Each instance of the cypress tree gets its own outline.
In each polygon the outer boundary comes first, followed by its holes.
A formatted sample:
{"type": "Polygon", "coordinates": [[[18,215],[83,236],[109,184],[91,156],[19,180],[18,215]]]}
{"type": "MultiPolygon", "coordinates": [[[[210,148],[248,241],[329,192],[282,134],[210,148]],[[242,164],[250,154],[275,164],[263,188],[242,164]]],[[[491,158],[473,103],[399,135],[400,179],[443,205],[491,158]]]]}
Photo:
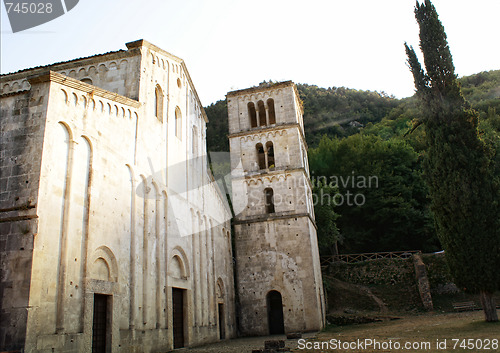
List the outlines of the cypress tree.
{"type": "Polygon", "coordinates": [[[408,62],[413,75],[418,96],[423,104],[423,115],[419,122],[425,126],[427,145],[424,166],[426,181],[429,187],[439,240],[444,248],[448,266],[456,284],[467,292],[479,294],[486,321],[499,321],[493,295],[500,287],[500,191],[494,180],[493,152],[480,137],[478,130],[478,113],[471,109],[467,101],[463,98],[456,75],[446,35],[435,8],[429,0],[421,4],[417,3],[415,9],[415,16],[420,28],[420,48],[424,57],[425,71],[420,64],[413,48],[405,44],[408,62]]]}

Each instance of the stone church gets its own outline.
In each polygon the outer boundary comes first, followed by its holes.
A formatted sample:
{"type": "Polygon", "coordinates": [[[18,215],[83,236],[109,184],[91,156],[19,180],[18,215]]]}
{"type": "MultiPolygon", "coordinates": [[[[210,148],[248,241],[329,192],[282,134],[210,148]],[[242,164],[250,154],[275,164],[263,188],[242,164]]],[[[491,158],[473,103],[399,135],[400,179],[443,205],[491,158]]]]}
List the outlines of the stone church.
{"type": "Polygon", "coordinates": [[[205,134],[208,121],[184,61],[144,40],[127,43],[127,49],[7,74],[0,76],[0,351],[51,352],[159,352],[241,336],[318,330],[323,327],[325,310],[300,100],[292,82],[228,93],[234,219],[227,198],[215,181],[208,166],[205,134]]]}

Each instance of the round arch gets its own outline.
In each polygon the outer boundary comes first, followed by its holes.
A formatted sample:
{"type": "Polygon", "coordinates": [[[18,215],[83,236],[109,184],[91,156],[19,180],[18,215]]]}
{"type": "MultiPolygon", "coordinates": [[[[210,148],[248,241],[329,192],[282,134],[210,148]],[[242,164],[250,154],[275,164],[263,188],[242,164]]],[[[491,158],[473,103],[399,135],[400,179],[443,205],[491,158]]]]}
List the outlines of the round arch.
{"type": "MultiPolygon", "coordinates": [[[[174,265],[174,261],[177,261],[180,271],[181,279],[186,279],[190,277],[189,261],[185,252],[181,247],[177,246],[176,246],[171,252],[168,263],[169,264],[169,268],[171,270],[173,263],[174,265]]],[[[169,270],[169,275],[173,274],[169,270]]]]}
{"type": "Polygon", "coordinates": [[[93,253],[90,259],[91,268],[90,275],[97,275],[100,271],[99,266],[106,266],[108,271],[108,282],[117,282],[118,278],[118,268],[116,258],[113,253],[111,249],[106,246],[99,246],[93,253]]]}

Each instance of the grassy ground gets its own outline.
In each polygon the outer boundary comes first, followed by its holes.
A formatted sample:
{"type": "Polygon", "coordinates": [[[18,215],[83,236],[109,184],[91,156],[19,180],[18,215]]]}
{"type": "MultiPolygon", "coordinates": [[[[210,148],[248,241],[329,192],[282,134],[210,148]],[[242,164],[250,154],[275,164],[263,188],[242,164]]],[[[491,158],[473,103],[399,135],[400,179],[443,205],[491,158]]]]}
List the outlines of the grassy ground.
{"type": "Polygon", "coordinates": [[[331,349],[325,348],[313,349],[301,349],[300,341],[297,349],[292,350],[296,352],[396,352],[402,351],[411,352],[500,352],[500,323],[485,323],[482,311],[471,312],[438,314],[425,314],[414,316],[403,316],[398,320],[347,326],[330,326],[315,336],[316,338],[307,340],[311,346],[315,342],[327,342],[332,339],[340,340],[344,342],[356,342],[359,338],[362,342],[366,339],[377,340],[382,346],[356,346],[352,349],[331,349]],[[430,343],[430,349],[426,346],[414,349],[409,346],[410,349],[404,349],[404,345],[408,342],[411,344],[430,343]],[[401,345],[401,349],[395,349],[396,341],[401,345]],[[392,350],[388,345],[392,340],[392,350]],[[442,345],[437,349],[437,341],[442,345]],[[489,349],[485,349],[487,345],[489,349]]]}

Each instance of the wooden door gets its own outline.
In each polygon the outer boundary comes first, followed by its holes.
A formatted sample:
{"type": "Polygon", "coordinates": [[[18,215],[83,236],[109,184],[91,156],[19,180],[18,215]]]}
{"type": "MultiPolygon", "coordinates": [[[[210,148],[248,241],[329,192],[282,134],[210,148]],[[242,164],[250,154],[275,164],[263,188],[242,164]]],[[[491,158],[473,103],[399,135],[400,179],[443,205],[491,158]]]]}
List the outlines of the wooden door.
{"type": "Polygon", "coordinates": [[[173,331],[174,349],[184,347],[184,290],[177,288],[172,288],[173,314],[173,331]]]}
{"type": "Polygon", "coordinates": [[[92,341],[92,353],[106,353],[108,330],[109,330],[108,323],[108,296],[100,294],[94,294],[94,305],[93,318],[92,341]]]}
{"type": "Polygon", "coordinates": [[[218,305],[219,327],[219,331],[220,337],[221,340],[225,339],[225,329],[224,310],[224,304],[220,303],[218,305]]]}

